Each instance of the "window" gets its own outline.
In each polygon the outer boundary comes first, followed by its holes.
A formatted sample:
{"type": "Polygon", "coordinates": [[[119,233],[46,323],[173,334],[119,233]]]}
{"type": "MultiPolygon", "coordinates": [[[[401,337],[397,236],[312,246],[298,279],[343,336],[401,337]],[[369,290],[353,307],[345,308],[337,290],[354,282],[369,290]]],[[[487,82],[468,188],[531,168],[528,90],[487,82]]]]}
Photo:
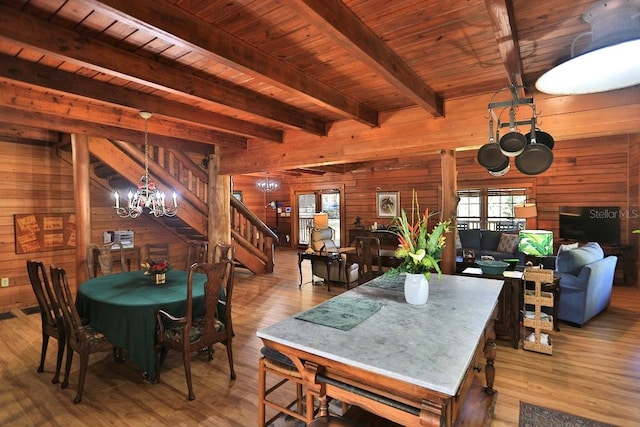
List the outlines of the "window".
{"type": "Polygon", "coordinates": [[[515,218],[513,206],[524,203],[526,199],[526,188],[510,188],[506,189],[488,188],[482,188],[480,189],[471,189],[458,191],[459,202],[457,209],[457,217],[458,229],[484,229],[501,231],[505,231],[523,228],[524,224],[524,220],[515,218]]]}

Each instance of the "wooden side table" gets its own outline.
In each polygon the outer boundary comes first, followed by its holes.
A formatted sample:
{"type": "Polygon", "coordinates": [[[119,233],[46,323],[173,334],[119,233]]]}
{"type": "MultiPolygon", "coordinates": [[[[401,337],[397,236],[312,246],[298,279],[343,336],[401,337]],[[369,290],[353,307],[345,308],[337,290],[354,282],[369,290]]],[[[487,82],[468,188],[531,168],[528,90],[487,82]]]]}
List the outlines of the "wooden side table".
{"type": "MultiPolygon", "coordinates": [[[[343,269],[343,259],[340,253],[336,252],[321,253],[317,252],[310,253],[304,252],[298,252],[298,262],[300,277],[300,281],[299,288],[301,288],[303,284],[302,267],[302,263],[304,260],[308,260],[313,263],[313,261],[321,261],[325,262],[327,270],[327,291],[330,291],[330,277],[331,267],[334,262],[338,262],[339,273],[339,277],[342,273],[343,269]]],[[[311,283],[313,283],[313,273],[312,275],[312,279],[311,283]]]]}

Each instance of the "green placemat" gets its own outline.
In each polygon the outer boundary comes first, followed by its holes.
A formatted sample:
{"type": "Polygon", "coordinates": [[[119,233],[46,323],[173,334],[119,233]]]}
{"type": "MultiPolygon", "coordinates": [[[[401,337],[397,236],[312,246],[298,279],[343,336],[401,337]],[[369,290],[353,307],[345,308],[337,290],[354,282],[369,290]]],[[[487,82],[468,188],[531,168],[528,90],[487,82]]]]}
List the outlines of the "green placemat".
{"type": "Polygon", "coordinates": [[[327,301],[311,309],[296,315],[295,318],[317,324],[347,331],[358,325],[378,311],[384,304],[380,302],[366,300],[362,300],[355,298],[340,298],[327,301]]]}
{"type": "Polygon", "coordinates": [[[364,284],[364,286],[367,286],[380,288],[390,290],[404,292],[404,283],[405,277],[400,275],[392,276],[383,275],[375,278],[364,284]]]}

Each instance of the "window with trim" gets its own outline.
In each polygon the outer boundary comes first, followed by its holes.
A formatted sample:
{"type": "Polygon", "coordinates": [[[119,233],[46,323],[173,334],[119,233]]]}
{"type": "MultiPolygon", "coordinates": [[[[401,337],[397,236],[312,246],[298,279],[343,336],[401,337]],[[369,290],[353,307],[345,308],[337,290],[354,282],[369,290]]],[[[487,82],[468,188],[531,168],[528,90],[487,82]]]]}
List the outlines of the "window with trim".
{"type": "Polygon", "coordinates": [[[481,229],[502,231],[517,230],[524,227],[524,220],[514,218],[514,205],[524,204],[526,198],[527,188],[481,188],[461,190],[457,192],[459,199],[457,210],[457,219],[458,229],[481,229]]]}

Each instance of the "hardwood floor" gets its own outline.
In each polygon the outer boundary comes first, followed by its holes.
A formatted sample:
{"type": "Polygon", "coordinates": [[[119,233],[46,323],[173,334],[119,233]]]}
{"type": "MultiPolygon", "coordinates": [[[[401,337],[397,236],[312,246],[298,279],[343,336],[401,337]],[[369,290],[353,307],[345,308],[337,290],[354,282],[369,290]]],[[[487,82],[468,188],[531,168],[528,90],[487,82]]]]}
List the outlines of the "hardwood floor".
{"type": "MultiPolygon", "coordinates": [[[[56,342],[50,342],[44,373],[37,373],[41,342],[39,314],[27,315],[20,310],[12,310],[16,317],[0,321],[0,365],[3,373],[0,388],[0,425],[25,426],[45,425],[58,426],[128,426],[151,425],[190,426],[255,426],[257,421],[257,364],[261,342],[256,336],[256,330],[321,302],[344,291],[344,287],[332,286],[329,294],[324,286],[304,285],[300,291],[296,252],[279,249],[276,253],[276,273],[256,276],[238,268],[234,293],[234,327],[236,335],[233,345],[237,379],[230,381],[226,353],[220,345],[212,362],[207,362],[205,354],[194,356],[192,371],[196,401],[188,401],[183,367],[180,355],[170,352],[159,385],[144,381],[136,367],[127,363],[115,363],[110,354],[92,355],[86,380],[83,401],[76,406],[72,403],[78,378],[78,361],[75,357],[69,388],[65,390],[51,383],[55,366],[56,342]]],[[[518,422],[520,400],[620,426],[636,426],[640,420],[640,291],[635,287],[615,286],[610,308],[581,329],[560,323],[561,331],[552,334],[554,347],[552,356],[511,348],[507,342],[498,342],[495,387],[499,393],[493,419],[493,427],[515,426],[518,422]]],[[[310,278],[309,262],[304,262],[303,269],[305,280],[310,278]]]]}

